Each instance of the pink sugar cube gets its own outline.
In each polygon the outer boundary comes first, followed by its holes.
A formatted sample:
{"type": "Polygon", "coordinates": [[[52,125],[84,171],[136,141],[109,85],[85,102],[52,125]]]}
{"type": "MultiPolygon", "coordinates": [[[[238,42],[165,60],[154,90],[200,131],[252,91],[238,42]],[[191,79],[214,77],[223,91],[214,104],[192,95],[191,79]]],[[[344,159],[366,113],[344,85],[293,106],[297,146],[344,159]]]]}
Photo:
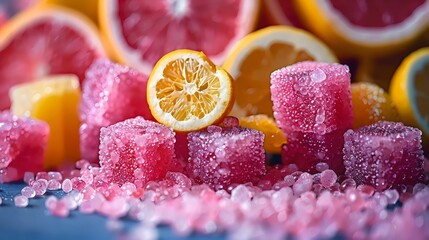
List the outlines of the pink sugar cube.
{"type": "Polygon", "coordinates": [[[353,118],[353,114],[351,102],[350,77],[349,69],[346,65],[311,62],[302,62],[274,71],[271,75],[271,96],[273,103],[274,116],[278,125],[285,133],[290,132],[312,132],[320,134],[328,133],[338,129],[347,129],[352,126],[353,118]]]}
{"type": "Polygon", "coordinates": [[[35,172],[43,170],[43,161],[49,133],[49,126],[44,122],[28,118],[19,118],[12,115],[9,111],[0,112],[0,183],[21,180],[23,179],[25,172],[35,172]]]}
{"type": "Polygon", "coordinates": [[[101,129],[100,160],[101,170],[100,174],[104,177],[106,181],[115,183],[119,185],[129,182],[140,188],[149,181],[158,180],[164,177],[169,167],[174,156],[175,133],[171,129],[153,121],[146,120],[140,116],[135,118],[126,120],[101,129]]]}
{"type": "Polygon", "coordinates": [[[199,183],[204,183],[215,188],[227,188],[234,183],[245,183],[260,177],[266,173],[265,162],[265,154],[263,146],[264,135],[259,131],[251,129],[239,127],[231,127],[223,128],[216,126],[209,126],[207,130],[188,133],[189,149],[189,157],[188,172],[195,181],[199,183]]]}
{"type": "Polygon", "coordinates": [[[105,127],[132,117],[141,116],[147,119],[153,119],[147,103],[146,96],[147,76],[129,67],[113,63],[106,59],[97,59],[90,67],[87,71],[85,76],[85,80],[82,87],[82,100],[80,106],[80,118],[82,122],[80,130],[81,137],[80,141],[82,158],[94,162],[98,162],[98,152],[100,131],[101,127],[105,127]]]}
{"type": "Polygon", "coordinates": [[[306,171],[317,174],[320,163],[324,163],[338,174],[344,173],[343,156],[342,152],[344,141],[343,134],[346,130],[340,129],[326,134],[291,132],[286,135],[288,141],[287,144],[283,145],[281,155],[283,164],[296,164],[301,171],[306,171]]]}
{"type": "Polygon", "coordinates": [[[423,164],[424,158],[421,143],[421,131],[415,128],[406,126],[402,123],[388,122],[378,122],[378,123],[360,128],[356,130],[348,130],[344,135],[345,140],[344,149],[344,163],[346,170],[346,175],[355,180],[357,184],[366,184],[371,185],[379,191],[392,187],[397,187],[400,185],[414,184],[420,181],[424,180],[424,175],[423,164]]]}

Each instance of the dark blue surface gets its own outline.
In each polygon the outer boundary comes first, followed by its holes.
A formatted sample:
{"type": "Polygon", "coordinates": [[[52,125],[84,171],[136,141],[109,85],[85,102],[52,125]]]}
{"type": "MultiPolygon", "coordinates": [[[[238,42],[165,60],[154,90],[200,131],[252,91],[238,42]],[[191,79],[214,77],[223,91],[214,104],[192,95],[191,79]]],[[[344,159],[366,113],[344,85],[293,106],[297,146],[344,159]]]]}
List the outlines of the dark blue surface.
{"type": "MultiPolygon", "coordinates": [[[[2,205],[0,205],[0,240],[19,240],[23,239],[40,240],[57,240],[78,239],[82,240],[87,239],[98,239],[107,240],[123,238],[132,227],[138,224],[137,222],[126,219],[121,220],[124,227],[122,232],[111,232],[106,228],[107,219],[101,215],[95,214],[82,214],[78,211],[72,211],[68,218],[60,218],[50,215],[45,208],[44,203],[47,197],[51,194],[58,196],[63,195],[61,191],[50,191],[45,196],[38,198],[30,199],[28,207],[24,208],[15,207],[13,202],[14,196],[20,194],[20,190],[26,185],[23,183],[12,183],[8,184],[0,184],[0,195],[3,201],[2,205]]],[[[176,236],[172,230],[165,226],[158,227],[159,239],[184,239],[176,236]]],[[[193,234],[185,239],[211,239],[215,240],[223,239],[222,235],[205,235],[193,234]]]]}

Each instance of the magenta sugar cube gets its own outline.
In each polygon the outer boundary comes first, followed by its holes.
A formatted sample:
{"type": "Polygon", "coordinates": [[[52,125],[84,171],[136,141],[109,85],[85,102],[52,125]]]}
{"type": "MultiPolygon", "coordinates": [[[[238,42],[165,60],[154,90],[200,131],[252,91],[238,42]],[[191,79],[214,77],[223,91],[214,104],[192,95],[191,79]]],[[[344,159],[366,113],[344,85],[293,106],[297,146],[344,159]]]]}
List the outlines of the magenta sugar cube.
{"type": "Polygon", "coordinates": [[[21,180],[23,179],[25,172],[37,172],[43,170],[43,162],[49,134],[49,125],[44,122],[28,118],[19,118],[12,115],[9,111],[0,112],[0,183],[21,180]]]}
{"type": "Polygon", "coordinates": [[[291,132],[286,135],[288,142],[282,146],[281,156],[283,164],[296,164],[301,171],[305,171],[313,173],[318,173],[317,164],[322,163],[326,163],[330,169],[334,170],[338,174],[344,174],[343,156],[344,136],[343,138],[344,129],[340,129],[329,133],[323,134],[296,132],[291,132]]]}
{"type": "Polygon", "coordinates": [[[230,184],[237,183],[244,183],[252,181],[266,173],[265,160],[265,154],[263,146],[264,136],[261,132],[251,129],[233,126],[229,127],[209,126],[207,130],[188,133],[189,151],[188,173],[197,183],[204,183],[216,189],[228,188],[230,184]]]}
{"type": "Polygon", "coordinates": [[[378,122],[378,123],[360,128],[356,130],[348,130],[344,135],[345,142],[344,147],[344,163],[346,170],[346,175],[355,180],[357,184],[364,184],[371,185],[378,190],[383,190],[387,188],[403,185],[414,184],[424,179],[424,172],[423,168],[424,158],[421,143],[421,131],[415,128],[406,126],[402,123],[388,122],[378,122]]]}
{"type": "Polygon", "coordinates": [[[140,117],[129,119],[101,129],[100,143],[100,157],[101,177],[108,182],[112,182],[121,185],[127,182],[133,183],[138,187],[142,187],[146,182],[162,179],[166,174],[174,156],[175,134],[171,129],[158,123],[140,117]]]}
{"type": "Polygon", "coordinates": [[[106,59],[97,59],[90,67],[85,75],[85,80],[82,89],[82,98],[79,111],[82,124],[80,130],[81,137],[80,141],[82,158],[94,162],[98,162],[98,151],[100,131],[101,127],[105,127],[132,117],[141,116],[152,121],[153,118],[147,103],[146,96],[147,76],[129,67],[113,63],[106,59]]]}
{"type": "Polygon", "coordinates": [[[350,77],[350,73],[349,69],[346,65],[311,62],[306,61],[291,65],[273,72],[271,75],[271,97],[273,104],[274,116],[278,125],[285,133],[290,132],[312,132],[320,134],[328,133],[338,129],[347,129],[352,126],[353,118],[353,114],[351,102],[350,77]]]}

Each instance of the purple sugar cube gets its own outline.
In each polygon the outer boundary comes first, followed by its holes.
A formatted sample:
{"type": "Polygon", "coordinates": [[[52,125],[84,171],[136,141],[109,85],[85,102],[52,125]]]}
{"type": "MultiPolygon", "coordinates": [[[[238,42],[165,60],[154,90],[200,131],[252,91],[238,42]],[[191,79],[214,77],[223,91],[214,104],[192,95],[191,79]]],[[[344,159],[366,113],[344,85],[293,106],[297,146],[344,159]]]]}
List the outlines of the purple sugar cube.
{"type": "Polygon", "coordinates": [[[328,133],[338,129],[347,129],[352,126],[353,118],[353,112],[351,102],[350,77],[349,68],[345,65],[314,62],[307,61],[291,65],[273,72],[271,75],[271,96],[273,103],[274,116],[278,125],[285,133],[290,132],[312,132],[320,134],[328,133]]]}
{"type": "Polygon", "coordinates": [[[82,124],[80,130],[80,141],[82,158],[92,162],[98,162],[98,151],[100,131],[101,127],[105,127],[132,117],[141,116],[152,121],[153,118],[147,103],[146,96],[147,76],[129,67],[113,63],[106,59],[97,59],[90,67],[87,71],[85,76],[85,80],[82,87],[82,98],[79,111],[82,124]]]}
{"type": "Polygon", "coordinates": [[[357,184],[364,184],[371,185],[380,191],[392,187],[397,187],[400,185],[414,184],[424,179],[424,172],[423,168],[424,158],[421,143],[421,131],[415,128],[406,126],[402,123],[388,122],[383,121],[372,125],[363,127],[355,130],[348,130],[344,135],[345,142],[344,147],[344,163],[346,170],[346,175],[355,180],[357,184]]]}
{"type": "Polygon", "coordinates": [[[43,170],[43,164],[49,133],[49,125],[44,122],[28,118],[19,118],[12,115],[9,111],[0,112],[0,183],[21,180],[23,179],[25,172],[37,172],[43,170]]]}
{"type": "Polygon", "coordinates": [[[281,156],[283,164],[296,164],[301,171],[307,171],[313,173],[317,173],[317,164],[326,163],[330,169],[334,170],[338,174],[344,173],[343,156],[342,150],[344,145],[343,133],[346,131],[343,128],[329,133],[323,134],[296,132],[291,132],[286,134],[287,140],[287,144],[282,145],[282,151],[281,156]]]}
{"type": "Polygon", "coordinates": [[[218,126],[209,126],[207,130],[188,133],[189,149],[189,155],[188,172],[193,179],[199,183],[204,183],[216,189],[227,188],[234,183],[245,183],[260,177],[266,173],[265,162],[265,152],[263,147],[264,137],[263,133],[256,130],[239,127],[228,127],[222,128],[218,126]]]}
{"type": "Polygon", "coordinates": [[[116,183],[121,185],[127,182],[133,183],[138,187],[142,187],[146,182],[162,179],[166,174],[174,156],[175,134],[171,129],[158,123],[140,117],[126,120],[101,129],[100,146],[100,156],[101,176],[105,181],[116,183]]]}

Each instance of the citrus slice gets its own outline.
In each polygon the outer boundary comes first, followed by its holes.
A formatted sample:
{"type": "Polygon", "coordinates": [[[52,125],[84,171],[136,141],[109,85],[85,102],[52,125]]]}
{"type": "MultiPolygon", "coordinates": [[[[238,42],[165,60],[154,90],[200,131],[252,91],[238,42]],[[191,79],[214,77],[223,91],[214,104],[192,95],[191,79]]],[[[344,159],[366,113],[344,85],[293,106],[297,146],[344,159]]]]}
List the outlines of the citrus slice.
{"type": "Polygon", "coordinates": [[[361,83],[352,83],[351,88],[352,99],[352,103],[354,115],[353,128],[355,129],[364,126],[373,124],[379,121],[395,121],[393,122],[401,121],[397,110],[389,95],[380,87],[378,85],[371,83],[363,82],[361,83]]]}
{"type": "Polygon", "coordinates": [[[263,6],[264,11],[267,16],[272,24],[281,25],[285,25],[301,27],[301,23],[295,9],[294,5],[293,0],[265,0],[263,6]]]}
{"type": "Polygon", "coordinates": [[[162,0],[156,1],[106,0],[100,2],[99,14],[101,27],[103,35],[111,47],[115,59],[122,63],[133,67],[149,75],[154,65],[164,54],[177,49],[190,49],[202,51],[217,64],[221,64],[234,43],[253,30],[255,26],[259,9],[259,0],[234,0],[230,1],[218,0],[162,0]]]}
{"type": "Polygon", "coordinates": [[[82,15],[73,11],[57,7],[36,7],[23,12],[15,17],[0,29],[0,110],[10,107],[10,102],[8,95],[9,88],[16,84],[28,82],[52,74],[74,74],[78,76],[82,82],[86,70],[95,58],[105,55],[103,48],[96,29],[94,25],[82,15]]]}
{"type": "Polygon", "coordinates": [[[235,96],[236,100],[233,110],[231,114],[239,117],[249,115],[264,114],[273,117],[273,112],[270,91],[270,74],[277,69],[302,61],[309,60],[324,62],[336,62],[337,60],[333,53],[320,41],[311,35],[304,31],[296,28],[284,26],[272,26],[257,31],[250,34],[239,41],[225,62],[224,67],[235,79],[235,87],[241,91],[237,91],[235,96]]]}
{"type": "Polygon", "coordinates": [[[400,51],[411,45],[422,35],[429,25],[429,1],[425,0],[410,0],[406,1],[396,0],[379,0],[375,1],[367,0],[307,0],[305,1],[295,1],[297,10],[304,24],[309,29],[324,40],[330,46],[339,53],[345,56],[378,56],[392,54],[400,51]]]}
{"type": "Polygon", "coordinates": [[[281,149],[282,145],[286,143],[286,138],[282,131],[278,128],[273,118],[271,118],[266,115],[261,114],[259,115],[253,115],[245,117],[240,118],[240,126],[257,130],[261,131],[265,135],[264,142],[264,147],[266,151],[270,153],[277,154],[281,153],[281,149]]]}
{"type": "Polygon", "coordinates": [[[407,57],[404,60],[396,71],[393,77],[390,88],[390,93],[392,100],[395,104],[401,117],[405,124],[417,127],[423,131],[423,140],[425,141],[426,147],[429,147],[429,94],[428,96],[429,88],[429,47],[425,47],[412,53],[407,57]]]}
{"type": "Polygon", "coordinates": [[[89,18],[95,23],[98,23],[98,0],[46,0],[42,0],[43,3],[49,5],[61,6],[76,10],[84,14],[89,18]]]}
{"type": "Polygon", "coordinates": [[[157,121],[178,131],[185,132],[198,130],[221,121],[228,114],[233,102],[233,93],[231,76],[223,69],[214,65],[203,53],[190,50],[176,50],[165,55],[157,62],[148,80],[147,93],[148,103],[152,114],[157,121]]]}
{"type": "Polygon", "coordinates": [[[50,134],[46,151],[44,164],[45,168],[59,167],[64,161],[74,162],[80,159],[79,149],[79,130],[80,122],[78,116],[78,105],[80,97],[79,81],[76,75],[53,75],[36,81],[17,85],[11,88],[10,93],[12,101],[11,111],[14,115],[30,117],[47,122],[50,128],[50,134]]]}

